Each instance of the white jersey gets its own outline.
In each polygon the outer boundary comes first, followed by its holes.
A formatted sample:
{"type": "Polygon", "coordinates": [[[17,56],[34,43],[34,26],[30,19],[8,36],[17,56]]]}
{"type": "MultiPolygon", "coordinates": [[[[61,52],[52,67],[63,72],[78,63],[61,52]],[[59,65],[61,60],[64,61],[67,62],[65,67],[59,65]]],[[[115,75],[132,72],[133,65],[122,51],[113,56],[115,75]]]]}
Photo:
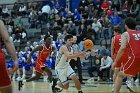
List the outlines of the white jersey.
{"type": "MultiPolygon", "coordinates": [[[[56,57],[56,61],[55,68],[61,68],[59,69],[63,68],[61,69],[66,68],[68,68],[66,67],[71,66],[69,64],[70,60],[71,59],[69,59],[63,54],[59,53],[59,52],[58,50],[56,57]]],[[[69,52],[69,54],[73,54],[73,48],[72,47],[68,50],[69,52]]]]}

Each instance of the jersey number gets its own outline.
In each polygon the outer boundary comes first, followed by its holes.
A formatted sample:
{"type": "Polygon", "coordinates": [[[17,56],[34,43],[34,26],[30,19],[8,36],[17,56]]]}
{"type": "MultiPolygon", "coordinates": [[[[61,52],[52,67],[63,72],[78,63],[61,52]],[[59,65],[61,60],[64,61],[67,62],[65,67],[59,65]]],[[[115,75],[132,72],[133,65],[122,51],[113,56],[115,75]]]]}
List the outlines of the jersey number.
{"type": "Polygon", "coordinates": [[[135,40],[140,40],[140,34],[133,34],[135,40]]]}

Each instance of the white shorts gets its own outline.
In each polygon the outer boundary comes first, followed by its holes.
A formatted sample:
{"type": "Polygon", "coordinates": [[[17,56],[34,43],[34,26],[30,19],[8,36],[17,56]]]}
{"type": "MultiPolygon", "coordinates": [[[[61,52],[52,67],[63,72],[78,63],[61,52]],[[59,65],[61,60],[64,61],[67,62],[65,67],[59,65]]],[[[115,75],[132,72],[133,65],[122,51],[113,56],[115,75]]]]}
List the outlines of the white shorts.
{"type": "Polygon", "coordinates": [[[68,79],[66,78],[70,78],[74,75],[76,75],[73,69],[69,66],[66,68],[56,68],[55,71],[56,74],[61,83],[64,84],[68,82],[68,79]]]}

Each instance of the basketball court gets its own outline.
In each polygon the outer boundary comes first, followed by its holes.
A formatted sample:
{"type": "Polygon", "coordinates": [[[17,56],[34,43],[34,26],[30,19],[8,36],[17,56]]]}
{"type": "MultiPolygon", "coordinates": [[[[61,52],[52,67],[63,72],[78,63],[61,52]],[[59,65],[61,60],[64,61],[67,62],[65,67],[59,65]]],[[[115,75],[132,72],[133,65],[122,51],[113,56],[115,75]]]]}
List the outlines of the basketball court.
{"type": "MultiPolygon", "coordinates": [[[[15,81],[13,83],[12,81],[13,89],[14,89],[14,93],[52,93],[48,82],[40,81],[35,81],[26,83],[22,88],[20,92],[18,89],[18,83],[19,82],[15,81]]],[[[85,83],[87,84],[83,85],[82,86],[83,93],[113,93],[111,92],[112,86],[112,82],[93,82],[95,81],[87,82],[85,80],[85,83]]],[[[77,93],[77,91],[74,86],[73,82],[70,81],[70,86],[68,90],[64,90],[61,92],[58,93],[77,93]]],[[[135,93],[140,93],[140,84],[138,83],[134,83],[133,86],[134,91],[135,89],[135,93]]],[[[128,93],[130,92],[126,89],[126,85],[124,84],[121,89],[121,93],[128,93]]]]}

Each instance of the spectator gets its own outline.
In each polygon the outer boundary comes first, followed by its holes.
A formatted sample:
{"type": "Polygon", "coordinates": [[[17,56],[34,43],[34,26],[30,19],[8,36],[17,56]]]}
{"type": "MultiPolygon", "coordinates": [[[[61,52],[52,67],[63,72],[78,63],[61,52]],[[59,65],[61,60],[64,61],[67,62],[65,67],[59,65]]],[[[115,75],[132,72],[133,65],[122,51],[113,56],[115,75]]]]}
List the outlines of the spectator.
{"type": "Polygon", "coordinates": [[[80,37],[85,38],[87,33],[87,31],[84,25],[85,24],[82,24],[79,29],[79,31],[80,37]]]}
{"type": "Polygon", "coordinates": [[[111,22],[113,27],[120,26],[122,21],[122,19],[119,15],[118,17],[118,12],[116,10],[113,15],[110,16],[110,20],[111,22]]]}
{"type": "Polygon", "coordinates": [[[103,48],[99,51],[100,56],[103,56],[103,54],[107,54],[107,56],[110,56],[110,52],[106,47],[105,45],[100,46],[103,48]]]}
{"type": "Polygon", "coordinates": [[[130,7],[128,4],[128,0],[126,0],[122,7],[122,11],[124,15],[127,15],[129,13],[130,7]]]}
{"type": "Polygon", "coordinates": [[[54,4],[52,5],[60,12],[62,7],[59,2],[59,0],[55,0],[54,4]]]}
{"type": "Polygon", "coordinates": [[[44,22],[47,23],[48,19],[48,15],[49,15],[51,9],[49,5],[47,4],[43,6],[41,10],[42,10],[42,13],[44,18],[44,22]]]}
{"type": "Polygon", "coordinates": [[[94,77],[93,73],[94,71],[98,71],[100,67],[101,63],[101,58],[98,52],[96,50],[95,55],[94,57],[93,55],[93,62],[91,66],[92,67],[88,67],[88,73],[91,78],[87,80],[90,81],[88,80],[93,80],[94,78],[92,77],[94,77]]]}
{"type": "Polygon", "coordinates": [[[9,15],[9,11],[7,7],[5,6],[7,5],[3,5],[2,10],[2,14],[3,18],[7,18],[9,15]]]}
{"type": "Polygon", "coordinates": [[[95,37],[95,32],[92,28],[91,25],[88,25],[87,27],[87,31],[86,38],[91,39],[94,43],[95,37]]]}
{"type": "Polygon", "coordinates": [[[101,18],[100,22],[101,22],[103,27],[102,32],[104,38],[107,39],[107,38],[111,38],[112,34],[111,28],[109,27],[111,27],[111,23],[108,18],[109,17],[101,16],[101,18]]]}
{"type": "Polygon", "coordinates": [[[76,31],[76,35],[79,35],[78,29],[79,29],[80,22],[81,18],[79,12],[77,10],[76,8],[73,16],[73,21],[75,24],[76,31]]]}
{"type": "Polygon", "coordinates": [[[97,17],[94,17],[94,22],[92,24],[92,28],[95,32],[95,38],[98,39],[100,38],[102,25],[101,24],[98,20],[97,22],[97,17]]]}
{"type": "Polygon", "coordinates": [[[140,6],[137,2],[137,0],[133,0],[133,4],[131,6],[130,10],[130,14],[134,17],[136,17],[138,15],[140,8],[140,6]]]}
{"type": "Polygon", "coordinates": [[[111,6],[109,6],[109,10],[108,8],[107,13],[108,17],[110,17],[113,13],[112,8],[111,10],[111,6]]]}
{"type": "Polygon", "coordinates": [[[109,8],[110,4],[108,0],[104,0],[104,1],[101,5],[101,9],[103,9],[105,11],[109,8]]]}
{"type": "Polygon", "coordinates": [[[76,35],[75,27],[75,23],[74,25],[72,21],[69,21],[67,30],[69,34],[76,35]]]}
{"type": "Polygon", "coordinates": [[[6,24],[7,25],[11,25],[9,26],[14,27],[14,22],[11,16],[9,16],[7,21],[6,24]]]}
{"type": "Polygon", "coordinates": [[[23,16],[24,16],[28,13],[26,13],[27,9],[27,7],[25,4],[21,4],[19,8],[19,13],[23,16]]]}
{"type": "Polygon", "coordinates": [[[117,0],[113,0],[115,1],[112,1],[112,5],[111,6],[114,11],[120,11],[120,6],[117,0]]]}
{"type": "Polygon", "coordinates": [[[107,80],[109,80],[110,68],[113,61],[112,61],[111,57],[109,57],[106,53],[102,55],[104,56],[101,58],[101,65],[99,69],[99,73],[98,71],[99,78],[98,81],[102,81],[103,79],[103,74],[106,70],[107,74],[107,80]]]}
{"type": "Polygon", "coordinates": [[[88,6],[88,4],[86,0],[81,0],[79,6],[79,11],[81,15],[84,11],[85,6],[88,6]]]}

